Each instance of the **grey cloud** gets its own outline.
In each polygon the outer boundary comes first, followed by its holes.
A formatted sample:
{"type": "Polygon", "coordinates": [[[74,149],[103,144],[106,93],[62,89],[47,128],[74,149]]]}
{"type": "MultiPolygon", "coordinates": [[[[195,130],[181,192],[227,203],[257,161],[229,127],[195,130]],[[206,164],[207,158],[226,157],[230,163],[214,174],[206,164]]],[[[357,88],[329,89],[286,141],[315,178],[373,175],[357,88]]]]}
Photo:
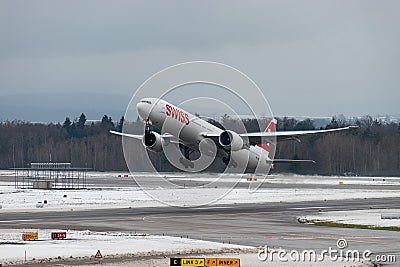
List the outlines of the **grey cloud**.
{"type": "Polygon", "coordinates": [[[400,114],[397,103],[392,99],[400,99],[400,49],[400,18],[397,13],[400,7],[400,1],[203,1],[13,1],[0,1],[0,95],[38,91],[104,93],[130,95],[149,76],[165,67],[181,62],[195,60],[219,61],[233,66],[243,71],[260,85],[270,102],[274,113],[282,115],[332,115],[338,113],[357,115],[383,113],[400,114]]]}

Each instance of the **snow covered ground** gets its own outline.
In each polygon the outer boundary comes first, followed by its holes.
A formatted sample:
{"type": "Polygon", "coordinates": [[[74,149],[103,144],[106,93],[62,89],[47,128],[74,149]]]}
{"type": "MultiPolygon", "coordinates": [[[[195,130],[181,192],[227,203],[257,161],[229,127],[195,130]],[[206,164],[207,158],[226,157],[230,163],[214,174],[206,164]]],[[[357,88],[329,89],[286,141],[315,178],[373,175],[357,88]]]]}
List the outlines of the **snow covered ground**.
{"type": "MultiPolygon", "coordinates": [[[[162,199],[168,199],[168,203],[179,206],[192,204],[195,195],[196,203],[207,203],[226,194],[225,196],[212,204],[258,203],[283,202],[292,202],[322,200],[381,198],[400,197],[400,178],[396,177],[387,178],[377,177],[336,177],[275,175],[266,177],[265,185],[254,193],[249,192],[248,188],[244,187],[234,189],[227,194],[228,190],[224,183],[232,184],[232,181],[237,181],[240,176],[233,174],[228,174],[218,180],[218,186],[210,188],[204,187],[190,187],[175,189],[163,189],[158,187],[156,182],[145,189],[147,193],[158,196],[162,199]],[[273,184],[269,189],[268,184],[273,184]],[[277,188],[276,184],[282,185],[277,188]],[[393,190],[390,186],[395,186],[393,190]]],[[[118,173],[110,173],[88,172],[88,178],[89,184],[87,189],[75,190],[39,190],[15,188],[13,182],[0,181],[0,211],[21,211],[26,210],[33,211],[48,210],[63,211],[67,210],[139,207],[160,206],[166,205],[151,197],[134,184],[132,177],[126,177],[118,173]],[[36,204],[46,202],[42,208],[37,208],[36,204]],[[103,184],[96,184],[96,180],[101,180],[103,184]],[[124,182],[123,186],[117,186],[120,181],[124,182]]],[[[177,173],[168,175],[170,180],[199,181],[206,182],[215,179],[216,174],[208,174],[194,175],[177,173]]],[[[0,171],[0,176],[13,177],[13,171],[0,171]]],[[[154,174],[139,173],[138,176],[151,178],[154,174]]],[[[245,178],[241,178],[241,183],[248,183],[245,178]]],[[[259,177],[259,181],[265,177],[259,177]]]]}
{"type": "MultiPolygon", "coordinates": [[[[140,234],[107,232],[75,231],[68,231],[66,240],[51,240],[51,230],[38,230],[39,241],[21,241],[22,232],[32,232],[32,230],[3,230],[0,234],[0,263],[5,266],[24,263],[51,263],[56,264],[60,263],[64,266],[69,266],[64,261],[76,261],[89,260],[91,266],[96,262],[94,257],[98,250],[105,259],[110,258],[115,260],[101,265],[108,266],[169,266],[169,258],[163,255],[178,255],[172,257],[223,258],[239,258],[242,266],[294,266],[320,266],[333,267],[344,266],[342,261],[333,262],[327,258],[321,262],[280,262],[277,258],[273,261],[260,261],[257,255],[258,249],[253,247],[234,245],[176,237],[162,236],[141,236],[140,234]]],[[[351,266],[373,266],[368,263],[360,263],[351,261],[351,266]]]]}
{"type": "MultiPolygon", "coordinates": [[[[0,190],[1,194],[0,203],[3,211],[19,211],[26,210],[33,211],[46,210],[95,209],[125,207],[139,207],[160,206],[165,205],[153,199],[148,195],[137,187],[127,188],[128,187],[120,188],[113,187],[107,188],[90,188],[82,190],[45,190],[23,189],[16,189],[12,186],[0,185],[0,190]],[[48,201],[42,208],[37,208],[36,203],[48,201]]],[[[338,189],[304,188],[300,189],[292,188],[284,188],[274,189],[263,188],[254,193],[250,193],[247,189],[242,188],[232,190],[229,194],[214,204],[257,203],[310,201],[323,199],[327,200],[348,199],[400,197],[400,191],[394,190],[350,189],[338,189]]],[[[198,198],[202,198],[206,201],[214,198],[225,193],[226,189],[212,188],[188,188],[184,189],[154,189],[153,193],[162,194],[172,203],[179,205],[183,203],[189,202],[194,195],[198,198]]]]}
{"type": "MultiPolygon", "coordinates": [[[[66,240],[51,240],[50,230],[33,229],[38,230],[40,241],[21,241],[21,234],[32,229],[0,230],[0,262],[4,265],[23,261],[26,253],[28,260],[42,261],[57,260],[93,257],[98,249],[105,257],[124,256],[133,254],[137,256],[160,255],[170,255],[178,252],[199,256],[214,253],[219,257],[240,257],[244,266],[270,266],[271,262],[260,262],[257,258],[255,248],[175,237],[157,236],[137,236],[131,233],[76,231],[68,231],[66,240]]],[[[31,212],[115,208],[163,206],[159,201],[155,200],[134,184],[131,175],[109,172],[111,173],[88,172],[88,188],[79,190],[39,190],[15,188],[13,180],[14,171],[0,171],[0,177],[9,178],[0,180],[0,221],[2,212],[26,211],[31,212]],[[45,203],[41,209],[37,207],[38,202],[45,203]]],[[[379,198],[400,197],[400,178],[366,177],[332,177],[310,176],[270,175],[264,182],[272,187],[265,186],[252,194],[246,187],[234,189],[212,205],[218,204],[292,202],[320,200],[379,198]]],[[[156,183],[146,188],[148,192],[161,195],[175,205],[189,203],[193,196],[207,200],[227,193],[227,184],[238,181],[238,175],[228,173],[218,180],[218,186],[211,188],[198,187],[194,188],[166,189],[159,188],[156,183]]],[[[343,213],[339,212],[317,214],[323,219],[339,218],[346,223],[361,223],[347,220],[354,220],[349,216],[358,214],[358,219],[362,220],[368,217],[374,218],[381,214],[376,210],[343,213]]],[[[209,182],[215,180],[216,174],[206,174],[196,175],[176,173],[168,175],[169,180],[182,181],[209,182]]],[[[168,259],[158,259],[152,258],[142,262],[127,263],[126,266],[169,266],[168,259]]],[[[343,263],[324,262],[323,266],[343,266],[343,263]]],[[[315,264],[307,263],[302,265],[296,262],[296,266],[322,266],[320,262],[315,264]]],[[[274,263],[274,266],[293,266],[293,263],[274,263]]],[[[151,178],[152,174],[140,173],[136,176],[151,178]]],[[[351,266],[369,266],[365,265],[352,263],[351,266]]],[[[245,175],[240,182],[247,183],[245,175]]],[[[257,180],[264,180],[261,175],[257,180]]],[[[114,262],[107,266],[115,266],[114,262]]]]}
{"type": "Polygon", "coordinates": [[[251,247],[189,239],[185,238],[164,236],[143,236],[131,233],[100,232],[82,231],[67,231],[67,239],[63,240],[51,240],[51,230],[38,230],[39,241],[22,241],[22,233],[27,232],[32,232],[32,230],[11,230],[2,230],[0,234],[0,262],[4,265],[8,265],[12,263],[21,263],[25,261],[25,252],[27,261],[34,261],[39,262],[44,259],[48,260],[73,259],[85,257],[93,257],[99,249],[103,257],[109,257],[128,254],[135,254],[135,256],[141,256],[158,255],[179,253],[210,252],[247,251],[255,249],[251,247]]]}
{"type": "MultiPolygon", "coordinates": [[[[358,177],[336,176],[319,176],[284,174],[276,174],[272,175],[268,175],[264,181],[264,183],[271,184],[301,185],[303,184],[314,185],[338,185],[340,181],[344,185],[400,185],[400,177],[358,177]]],[[[233,182],[237,181],[237,175],[233,174],[225,174],[221,179],[217,181],[222,182],[233,182]]],[[[194,178],[190,176],[190,180],[195,181],[209,182],[211,179],[215,179],[215,175],[210,177],[206,176],[194,178]]],[[[169,180],[178,180],[187,177],[183,175],[180,177],[173,178],[169,180]]],[[[260,181],[266,177],[260,175],[254,176],[260,181]]],[[[244,178],[249,177],[253,177],[250,175],[243,175],[244,178]]]]}
{"type": "MultiPolygon", "coordinates": [[[[261,267],[273,266],[276,267],[318,267],[322,266],[327,267],[341,267],[345,266],[358,267],[373,267],[374,265],[368,262],[348,262],[345,260],[343,261],[333,262],[328,259],[320,262],[292,262],[294,261],[282,262],[276,261],[272,262],[266,261],[264,262],[257,259],[256,253],[231,253],[227,254],[213,254],[186,256],[184,257],[207,258],[240,258],[240,266],[261,267]]],[[[146,259],[130,261],[124,261],[123,263],[119,263],[118,266],[134,267],[148,267],[152,266],[165,267],[170,266],[169,259],[161,259],[146,259]]],[[[108,264],[104,264],[103,262],[102,266],[116,266],[116,263],[108,264]]],[[[94,266],[92,265],[82,265],[85,266],[94,266]]]]}
{"type": "Polygon", "coordinates": [[[352,224],[383,227],[388,227],[392,226],[396,227],[400,227],[400,219],[382,219],[388,217],[400,217],[400,209],[370,209],[368,210],[360,210],[342,211],[338,211],[320,212],[317,214],[303,216],[300,218],[313,221],[334,222],[345,224],[352,224]],[[398,215],[396,216],[389,216],[391,215],[398,215]]]}

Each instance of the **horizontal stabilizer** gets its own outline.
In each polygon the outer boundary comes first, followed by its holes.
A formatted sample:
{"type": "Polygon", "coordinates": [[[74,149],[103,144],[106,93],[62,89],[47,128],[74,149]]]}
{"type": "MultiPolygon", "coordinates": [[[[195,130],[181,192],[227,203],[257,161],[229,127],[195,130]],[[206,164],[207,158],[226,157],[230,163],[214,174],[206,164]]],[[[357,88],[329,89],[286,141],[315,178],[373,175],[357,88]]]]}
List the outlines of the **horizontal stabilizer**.
{"type": "Polygon", "coordinates": [[[273,160],[268,160],[268,162],[277,163],[317,163],[313,160],[303,159],[275,159],[273,160]]]}

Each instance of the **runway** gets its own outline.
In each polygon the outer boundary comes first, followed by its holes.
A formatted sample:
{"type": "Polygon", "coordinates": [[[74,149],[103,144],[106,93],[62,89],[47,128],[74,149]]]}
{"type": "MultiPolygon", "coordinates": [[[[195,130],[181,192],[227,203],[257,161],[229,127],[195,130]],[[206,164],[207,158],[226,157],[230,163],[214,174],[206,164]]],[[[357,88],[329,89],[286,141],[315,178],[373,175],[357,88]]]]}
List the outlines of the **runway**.
{"type": "Polygon", "coordinates": [[[329,201],[319,201],[292,203],[246,204],[231,205],[197,208],[151,207],[152,208],[101,209],[82,211],[24,213],[15,212],[7,213],[2,212],[0,223],[0,228],[10,228],[73,229],[78,230],[144,232],[149,234],[158,235],[182,236],[197,239],[254,246],[282,247],[289,250],[294,249],[298,250],[311,249],[320,251],[331,247],[335,249],[337,239],[342,238],[346,239],[350,249],[369,250],[376,254],[387,254],[396,255],[400,260],[400,232],[358,229],[335,228],[301,224],[297,222],[296,217],[302,215],[320,211],[347,210],[378,208],[399,208],[400,198],[387,198],[385,199],[372,199],[329,201]]]}

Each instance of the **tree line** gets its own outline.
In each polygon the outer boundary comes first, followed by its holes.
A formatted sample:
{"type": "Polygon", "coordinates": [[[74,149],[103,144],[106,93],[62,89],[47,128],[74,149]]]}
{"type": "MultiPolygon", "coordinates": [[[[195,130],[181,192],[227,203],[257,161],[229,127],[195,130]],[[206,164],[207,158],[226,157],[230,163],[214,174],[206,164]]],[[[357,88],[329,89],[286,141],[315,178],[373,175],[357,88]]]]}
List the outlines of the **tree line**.
{"type": "MultiPolygon", "coordinates": [[[[312,135],[301,138],[301,142],[292,141],[280,142],[277,147],[275,157],[280,158],[292,156],[293,159],[312,159],[316,161],[316,164],[291,164],[288,166],[278,166],[277,170],[283,170],[297,173],[310,174],[314,173],[327,175],[334,174],[341,175],[345,174],[354,175],[385,175],[396,176],[400,175],[400,124],[395,123],[385,124],[368,116],[355,122],[358,128],[334,133],[312,135]]],[[[278,120],[278,130],[288,130],[313,129],[312,121],[308,120],[298,122],[291,119],[284,118],[283,120],[278,120]]],[[[330,123],[324,128],[329,129],[346,126],[346,122],[337,120],[333,118],[330,123]]]]}
{"type": "Polygon", "coordinates": [[[104,115],[100,122],[95,122],[87,123],[86,117],[83,112],[79,118],[72,121],[67,117],[63,124],[57,123],[58,124],[33,123],[21,121],[7,121],[0,123],[0,169],[6,169],[16,167],[29,167],[29,163],[34,162],[71,162],[73,167],[86,167],[101,171],[114,170],[125,170],[126,167],[121,146],[121,140],[109,134],[109,130],[122,130],[123,116],[119,123],[114,123],[111,117],[104,115]]]}
{"type": "MultiPolygon", "coordinates": [[[[32,162],[71,162],[73,167],[86,167],[101,171],[126,171],[127,167],[124,158],[121,137],[109,134],[109,130],[121,131],[124,124],[124,116],[117,123],[105,114],[99,122],[88,122],[83,112],[77,119],[73,120],[67,117],[63,123],[34,123],[19,121],[7,121],[0,123],[0,169],[6,169],[16,167],[27,167],[32,162]]],[[[320,134],[302,137],[298,140],[289,140],[277,142],[275,158],[298,159],[310,159],[315,160],[317,164],[307,163],[275,164],[273,172],[288,172],[308,174],[341,175],[345,174],[358,175],[400,175],[400,124],[396,123],[387,124],[367,116],[354,123],[360,127],[348,131],[320,134]]],[[[147,169],[139,164],[143,161],[144,153],[148,153],[157,169],[161,171],[176,171],[163,154],[146,151],[139,141],[133,150],[133,157],[138,163],[138,171],[147,169]]],[[[252,119],[246,119],[239,121],[224,115],[221,122],[226,128],[238,131],[262,131],[268,122],[267,118],[258,122],[252,119]]],[[[278,119],[278,130],[310,130],[315,129],[312,119],[300,120],[285,117],[278,119]]],[[[139,120],[129,123],[129,128],[135,133],[143,133],[143,123],[139,120]]],[[[333,119],[323,129],[337,128],[348,124],[344,121],[333,119]]],[[[225,168],[221,160],[216,160],[206,171],[220,171],[225,168]]]]}

